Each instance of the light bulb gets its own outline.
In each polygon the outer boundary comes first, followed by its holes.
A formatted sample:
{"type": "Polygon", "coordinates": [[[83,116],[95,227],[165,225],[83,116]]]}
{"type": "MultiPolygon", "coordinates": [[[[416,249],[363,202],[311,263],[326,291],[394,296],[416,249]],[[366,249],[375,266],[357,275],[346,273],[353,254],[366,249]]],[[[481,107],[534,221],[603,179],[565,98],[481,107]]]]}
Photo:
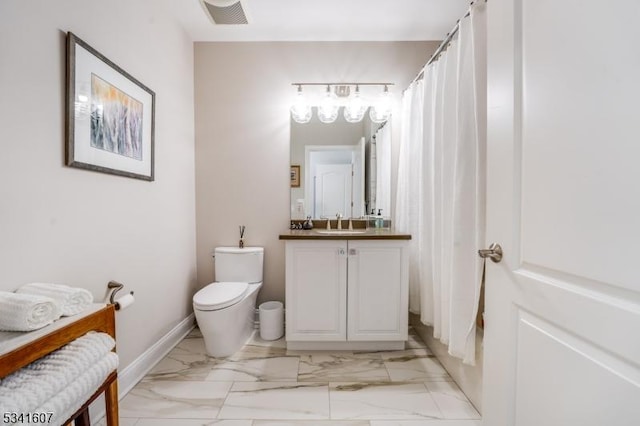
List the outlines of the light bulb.
{"type": "Polygon", "coordinates": [[[322,99],[318,107],[318,117],[321,122],[326,123],[333,123],[337,118],[339,109],[339,105],[336,101],[335,97],[331,92],[330,86],[328,84],[325,96],[322,99]]]}
{"type": "Polygon", "coordinates": [[[293,120],[297,122],[302,124],[307,123],[310,121],[312,114],[312,109],[311,107],[302,93],[302,89],[301,85],[298,85],[298,89],[296,97],[293,104],[290,109],[292,116],[293,120]]]}
{"type": "Polygon", "coordinates": [[[388,86],[385,85],[384,91],[376,100],[373,105],[370,109],[370,118],[373,122],[380,123],[384,122],[388,120],[391,114],[391,110],[392,102],[391,95],[388,90],[388,86]]]}
{"type": "Polygon", "coordinates": [[[344,109],[344,117],[347,122],[351,123],[355,123],[360,122],[363,118],[367,108],[362,98],[360,97],[359,86],[356,85],[356,88],[354,96],[350,98],[347,104],[344,109]]]}

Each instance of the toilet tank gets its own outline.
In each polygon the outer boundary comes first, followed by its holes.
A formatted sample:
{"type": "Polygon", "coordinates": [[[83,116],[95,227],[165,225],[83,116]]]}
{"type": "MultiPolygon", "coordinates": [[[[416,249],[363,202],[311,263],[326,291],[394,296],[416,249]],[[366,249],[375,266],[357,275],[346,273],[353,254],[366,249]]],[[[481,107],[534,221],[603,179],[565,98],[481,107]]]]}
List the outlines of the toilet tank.
{"type": "Polygon", "coordinates": [[[258,283],[263,281],[263,263],[264,247],[247,247],[243,248],[233,247],[217,247],[215,250],[215,281],[220,282],[237,282],[258,283]]]}

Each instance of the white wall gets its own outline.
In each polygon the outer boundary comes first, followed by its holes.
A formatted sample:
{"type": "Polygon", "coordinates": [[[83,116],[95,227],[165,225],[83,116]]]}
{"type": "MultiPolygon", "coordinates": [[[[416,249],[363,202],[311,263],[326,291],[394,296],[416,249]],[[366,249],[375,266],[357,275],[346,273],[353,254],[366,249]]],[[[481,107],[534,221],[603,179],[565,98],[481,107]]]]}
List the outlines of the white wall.
{"type": "MultiPolygon", "coordinates": [[[[290,215],[289,160],[290,105],[295,94],[294,82],[393,82],[397,110],[401,93],[437,47],[438,42],[278,42],[216,43],[204,42],[195,44],[196,168],[198,285],[202,287],[213,280],[212,248],[221,245],[236,245],[239,237],[237,225],[246,224],[246,244],[265,247],[265,277],[259,300],[284,300],[284,245],[277,236],[288,228],[290,215]]],[[[399,140],[399,120],[396,115],[393,119],[394,143],[394,165],[397,164],[397,144],[399,140]]],[[[391,185],[395,189],[395,172],[391,185]]]]}
{"type": "Polygon", "coordinates": [[[103,300],[109,279],[126,283],[126,290],[135,290],[136,304],[117,314],[117,340],[122,369],[191,313],[191,297],[196,288],[195,237],[193,55],[192,43],[165,10],[163,2],[151,0],[114,0],[110,1],[80,0],[35,1],[1,0],[0,5],[0,249],[0,290],[12,290],[24,283],[36,281],[64,283],[89,289],[97,300],[103,300]],[[155,163],[156,181],[149,182],[71,168],[64,165],[65,81],[65,31],[71,31],[150,88],[156,92],[155,163]]]}

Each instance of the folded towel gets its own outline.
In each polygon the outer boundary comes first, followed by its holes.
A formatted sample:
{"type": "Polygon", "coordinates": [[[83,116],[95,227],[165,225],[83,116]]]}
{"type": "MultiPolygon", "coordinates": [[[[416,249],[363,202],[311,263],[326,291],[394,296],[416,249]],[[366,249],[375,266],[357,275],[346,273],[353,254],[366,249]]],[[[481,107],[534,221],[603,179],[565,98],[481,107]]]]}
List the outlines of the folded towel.
{"type": "Polygon", "coordinates": [[[54,299],[42,295],[26,294],[17,294],[8,292],[0,291],[0,330],[5,331],[32,331],[44,327],[60,317],[60,312],[54,299]]]}
{"type": "Polygon", "coordinates": [[[115,346],[114,338],[105,333],[90,332],[72,342],[0,380],[0,412],[32,412],[71,385],[83,374],[108,354],[115,346]]]}
{"type": "Polygon", "coordinates": [[[73,382],[66,386],[60,391],[56,393],[48,395],[48,399],[42,403],[27,411],[20,411],[23,405],[19,404],[2,403],[5,401],[0,400],[0,409],[6,412],[26,412],[49,413],[53,414],[52,418],[44,422],[37,418],[36,422],[20,422],[19,425],[35,425],[40,426],[45,423],[54,426],[60,426],[84,404],[97,390],[102,385],[109,374],[117,369],[119,361],[117,354],[113,352],[108,352],[80,374],[74,378],[73,382]]]}
{"type": "Polygon", "coordinates": [[[58,303],[62,316],[70,316],[75,315],[85,310],[93,301],[93,296],[88,290],[80,288],[76,288],[65,285],[49,283],[30,283],[19,288],[16,293],[21,293],[35,294],[49,297],[54,299],[58,303]]]}
{"type": "Polygon", "coordinates": [[[54,414],[51,420],[51,425],[56,426],[63,425],[65,421],[79,409],[97,390],[104,382],[111,372],[117,369],[119,360],[116,353],[110,352],[92,366],[77,378],[66,388],[34,411],[40,412],[50,412],[54,414]]]}

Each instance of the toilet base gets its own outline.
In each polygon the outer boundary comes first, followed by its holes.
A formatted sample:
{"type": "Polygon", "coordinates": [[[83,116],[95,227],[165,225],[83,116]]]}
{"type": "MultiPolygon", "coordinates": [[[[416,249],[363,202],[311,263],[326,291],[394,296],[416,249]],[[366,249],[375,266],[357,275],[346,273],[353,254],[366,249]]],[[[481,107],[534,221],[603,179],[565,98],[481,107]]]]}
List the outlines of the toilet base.
{"type": "Polygon", "coordinates": [[[236,304],[225,308],[213,311],[201,311],[194,308],[196,319],[204,339],[206,352],[209,356],[217,358],[227,357],[233,354],[243,347],[254,331],[254,315],[257,296],[261,283],[257,284],[249,284],[249,289],[246,296],[236,304]]]}

